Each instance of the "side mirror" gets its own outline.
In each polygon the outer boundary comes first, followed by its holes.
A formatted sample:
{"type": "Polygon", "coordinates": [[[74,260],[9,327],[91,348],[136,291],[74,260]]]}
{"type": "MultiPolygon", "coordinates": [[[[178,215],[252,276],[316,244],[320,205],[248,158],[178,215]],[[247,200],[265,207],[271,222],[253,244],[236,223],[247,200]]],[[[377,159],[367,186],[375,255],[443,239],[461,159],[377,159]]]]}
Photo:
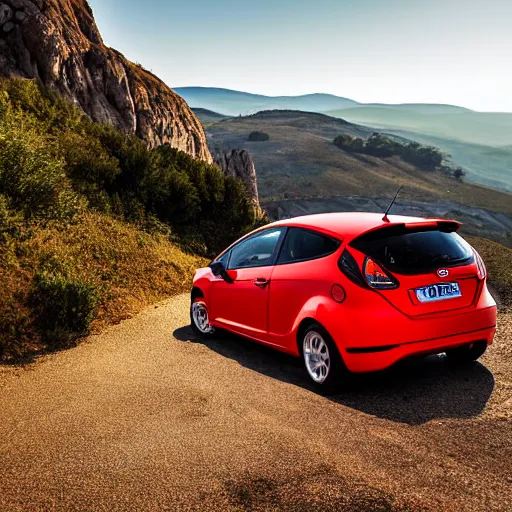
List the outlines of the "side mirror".
{"type": "Polygon", "coordinates": [[[214,276],[219,276],[225,281],[228,283],[233,283],[233,280],[229,275],[223,263],[219,261],[213,261],[209,266],[214,276]]]}

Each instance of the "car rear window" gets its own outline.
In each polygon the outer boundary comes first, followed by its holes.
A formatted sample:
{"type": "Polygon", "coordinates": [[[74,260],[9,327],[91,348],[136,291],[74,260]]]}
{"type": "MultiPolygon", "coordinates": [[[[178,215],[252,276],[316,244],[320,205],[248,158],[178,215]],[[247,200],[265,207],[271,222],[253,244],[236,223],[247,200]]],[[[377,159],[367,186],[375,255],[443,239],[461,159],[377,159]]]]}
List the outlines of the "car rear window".
{"type": "Polygon", "coordinates": [[[403,274],[419,274],[431,271],[446,266],[454,266],[469,263],[473,258],[473,253],[468,243],[455,232],[447,232],[436,230],[428,230],[398,233],[384,229],[363,236],[352,242],[351,246],[381,263],[390,271],[403,274]]]}

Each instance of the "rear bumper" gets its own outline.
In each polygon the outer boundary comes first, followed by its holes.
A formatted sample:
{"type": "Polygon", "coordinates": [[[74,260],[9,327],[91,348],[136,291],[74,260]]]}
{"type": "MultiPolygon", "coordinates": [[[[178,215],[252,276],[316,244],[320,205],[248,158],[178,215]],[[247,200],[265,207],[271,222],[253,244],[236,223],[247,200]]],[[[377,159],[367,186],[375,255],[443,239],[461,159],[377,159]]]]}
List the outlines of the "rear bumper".
{"type": "Polygon", "coordinates": [[[486,328],[433,339],[407,342],[402,344],[373,347],[348,348],[344,350],[343,359],[348,369],[353,372],[368,372],[381,370],[393,365],[402,359],[418,355],[425,355],[444,352],[447,349],[477,341],[485,340],[488,345],[492,343],[496,328],[494,324],[486,328]]]}
{"type": "Polygon", "coordinates": [[[346,312],[347,322],[333,322],[334,315],[325,318],[329,325],[328,329],[337,345],[348,369],[354,372],[363,372],[380,370],[392,365],[401,359],[416,355],[442,352],[446,349],[481,340],[486,340],[488,344],[492,343],[496,328],[497,310],[495,302],[484,285],[475,304],[470,308],[431,315],[412,317],[403,314],[377,294],[365,295],[366,308],[357,303],[346,312]]]}

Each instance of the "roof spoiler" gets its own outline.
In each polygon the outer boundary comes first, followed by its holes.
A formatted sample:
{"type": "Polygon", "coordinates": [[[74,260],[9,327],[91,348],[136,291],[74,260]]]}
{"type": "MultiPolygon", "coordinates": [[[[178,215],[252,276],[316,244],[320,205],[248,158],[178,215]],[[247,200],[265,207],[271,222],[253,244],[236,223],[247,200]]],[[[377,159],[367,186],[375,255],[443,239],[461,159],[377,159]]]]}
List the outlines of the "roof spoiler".
{"type": "Polygon", "coordinates": [[[401,235],[411,232],[421,232],[437,230],[447,233],[455,232],[459,230],[462,225],[458,222],[453,220],[437,219],[426,219],[425,221],[398,223],[390,223],[379,226],[372,229],[355,238],[355,240],[368,240],[401,235]]]}

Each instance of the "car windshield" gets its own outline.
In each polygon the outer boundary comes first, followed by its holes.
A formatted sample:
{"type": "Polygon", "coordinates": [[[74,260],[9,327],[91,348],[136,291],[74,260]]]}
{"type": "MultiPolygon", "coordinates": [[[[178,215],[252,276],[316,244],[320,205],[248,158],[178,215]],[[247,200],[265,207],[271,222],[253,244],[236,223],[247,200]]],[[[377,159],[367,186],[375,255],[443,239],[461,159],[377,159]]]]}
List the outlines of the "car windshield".
{"type": "Polygon", "coordinates": [[[362,237],[352,242],[351,246],[381,263],[391,271],[404,274],[418,274],[431,271],[443,266],[450,266],[467,263],[473,259],[473,253],[471,248],[464,239],[454,232],[449,233],[436,230],[395,234],[388,237],[386,229],[362,237]]]}

